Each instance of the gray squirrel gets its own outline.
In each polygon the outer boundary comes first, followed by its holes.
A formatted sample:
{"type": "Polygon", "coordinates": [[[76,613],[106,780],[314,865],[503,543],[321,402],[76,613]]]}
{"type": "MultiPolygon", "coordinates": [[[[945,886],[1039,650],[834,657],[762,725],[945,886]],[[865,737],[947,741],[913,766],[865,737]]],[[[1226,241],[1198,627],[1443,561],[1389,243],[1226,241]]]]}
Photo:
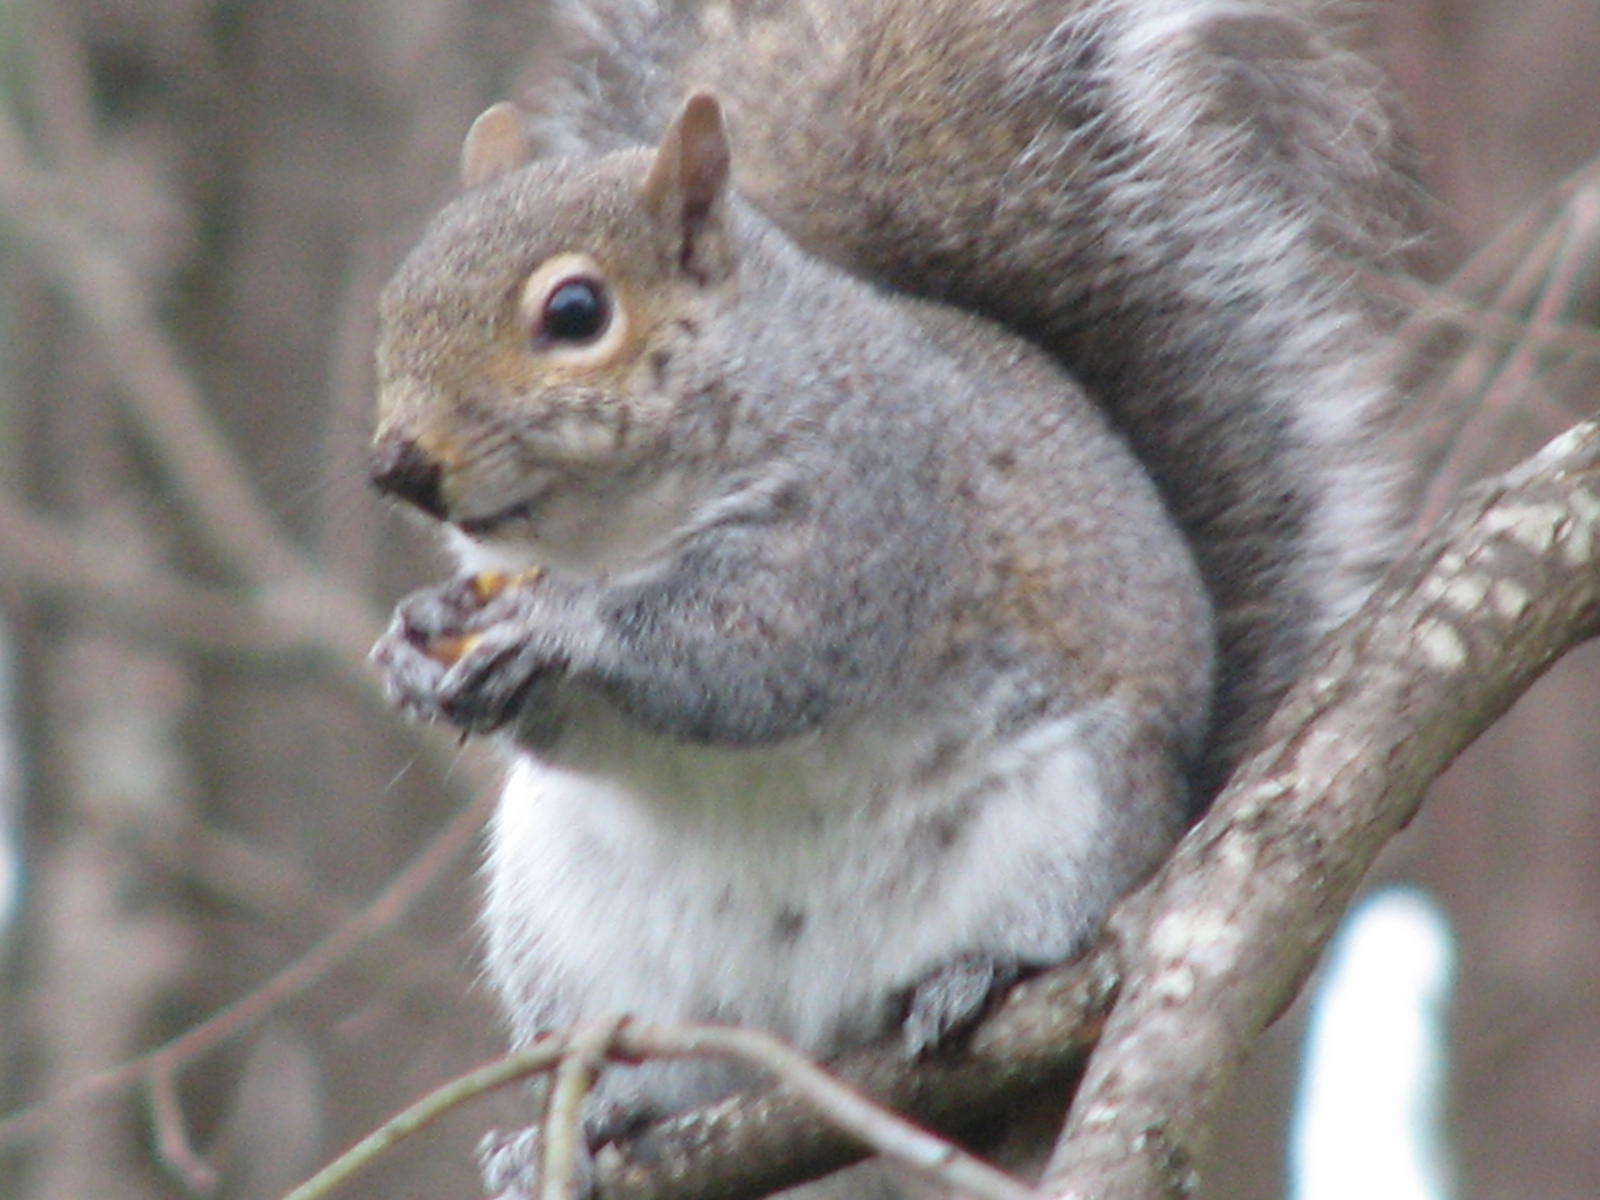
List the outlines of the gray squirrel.
{"type": "MultiPolygon", "coordinates": [[[[527,111],[497,105],[477,122],[462,153],[466,193],[437,217],[381,298],[374,483],[448,527],[464,573],[404,600],[373,656],[403,711],[505,741],[512,765],[489,838],[486,962],[519,1044],[589,1016],[757,1025],[823,1058],[899,1029],[912,1053],[945,1043],[1022,970],[1067,959],[1087,944],[1112,904],[1155,866],[1242,751],[1318,636],[1358,605],[1390,546],[1395,470],[1382,438],[1390,398],[1373,319],[1350,285],[1355,270],[1394,253],[1401,209],[1390,136],[1373,76],[1292,5],[1216,0],[798,0],[743,3],[592,0],[568,6],[527,111]]],[[[591,1137],[715,1098],[746,1081],[730,1067],[681,1063],[607,1069],[592,1106],[591,1137]]],[[[490,1186],[513,1196],[531,1188],[525,1140],[491,1155],[490,1186]]]]}

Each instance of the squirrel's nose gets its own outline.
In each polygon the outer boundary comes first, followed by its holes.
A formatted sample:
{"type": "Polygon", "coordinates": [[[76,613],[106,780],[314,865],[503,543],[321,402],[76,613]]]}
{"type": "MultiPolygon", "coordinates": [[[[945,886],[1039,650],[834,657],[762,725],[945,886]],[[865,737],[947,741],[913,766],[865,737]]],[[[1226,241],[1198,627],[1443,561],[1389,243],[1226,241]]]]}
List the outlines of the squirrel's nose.
{"type": "Polygon", "coordinates": [[[412,504],[434,518],[444,520],[447,514],[441,487],[443,473],[440,463],[411,438],[395,434],[380,435],[373,449],[369,467],[369,477],[373,485],[381,492],[412,504]]]}

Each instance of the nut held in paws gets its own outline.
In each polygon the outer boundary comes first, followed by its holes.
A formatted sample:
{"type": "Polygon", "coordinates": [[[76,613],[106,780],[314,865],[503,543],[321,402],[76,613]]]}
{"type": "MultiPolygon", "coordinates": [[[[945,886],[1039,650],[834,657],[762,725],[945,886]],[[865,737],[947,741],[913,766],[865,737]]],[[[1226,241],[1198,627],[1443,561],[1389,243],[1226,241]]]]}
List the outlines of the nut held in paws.
{"type": "Polygon", "coordinates": [[[447,635],[434,639],[428,646],[426,651],[429,657],[446,665],[453,665],[469,652],[481,639],[483,635],[476,633],[460,635],[447,635]]]}

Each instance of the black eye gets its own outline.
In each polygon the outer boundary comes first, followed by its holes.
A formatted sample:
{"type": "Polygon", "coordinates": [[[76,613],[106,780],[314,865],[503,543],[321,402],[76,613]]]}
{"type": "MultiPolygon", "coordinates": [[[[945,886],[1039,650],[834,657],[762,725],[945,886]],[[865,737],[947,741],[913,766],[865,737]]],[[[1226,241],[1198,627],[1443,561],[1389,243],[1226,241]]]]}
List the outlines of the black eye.
{"type": "Polygon", "coordinates": [[[610,305],[603,284],[591,279],[579,278],[564,281],[550,293],[544,304],[541,321],[541,332],[551,340],[559,342],[585,342],[593,339],[606,329],[610,314],[610,305]]]}

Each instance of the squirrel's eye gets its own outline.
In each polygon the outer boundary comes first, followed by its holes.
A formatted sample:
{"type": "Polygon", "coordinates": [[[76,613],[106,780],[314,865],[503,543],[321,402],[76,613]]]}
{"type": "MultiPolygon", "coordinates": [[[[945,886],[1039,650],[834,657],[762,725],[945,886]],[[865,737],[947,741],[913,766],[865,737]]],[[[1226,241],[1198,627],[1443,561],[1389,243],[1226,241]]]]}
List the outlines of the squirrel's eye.
{"type": "Polygon", "coordinates": [[[542,359],[576,368],[605,366],[626,348],[627,314],[622,295],[611,287],[606,271],[587,254],[568,252],[555,254],[538,265],[525,279],[516,297],[516,310],[528,352],[542,359]]]}
{"type": "Polygon", "coordinates": [[[606,329],[610,315],[610,304],[603,285],[596,280],[579,278],[567,280],[556,287],[546,299],[541,316],[540,331],[545,337],[557,342],[585,342],[594,339],[606,329]]]}

